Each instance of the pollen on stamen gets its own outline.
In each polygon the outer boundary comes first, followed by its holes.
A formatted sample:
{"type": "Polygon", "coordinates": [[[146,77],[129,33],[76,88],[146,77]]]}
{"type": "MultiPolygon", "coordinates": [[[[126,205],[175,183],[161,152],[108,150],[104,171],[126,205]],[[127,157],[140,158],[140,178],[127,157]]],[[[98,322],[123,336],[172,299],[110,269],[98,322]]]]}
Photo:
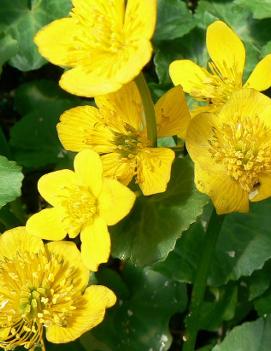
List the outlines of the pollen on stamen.
{"type": "Polygon", "coordinates": [[[77,269],[72,266],[62,265],[63,257],[43,250],[37,253],[23,252],[18,253],[12,258],[6,258],[0,261],[0,282],[3,290],[0,296],[0,328],[10,328],[6,337],[0,341],[0,346],[6,350],[12,350],[17,347],[24,347],[29,350],[39,345],[44,351],[43,336],[43,330],[44,326],[48,327],[55,324],[63,326],[67,326],[71,314],[76,308],[76,304],[82,292],[75,287],[79,274],[77,269]],[[15,290],[13,275],[15,271],[18,283],[15,290]],[[66,285],[58,284],[62,277],[62,281],[66,281],[66,285]],[[37,271],[31,270],[39,265],[41,269],[37,271]],[[54,272],[49,274],[44,274],[45,271],[54,272]],[[11,290],[16,294],[10,294],[11,290]]]}
{"type": "Polygon", "coordinates": [[[209,151],[213,159],[219,164],[223,164],[227,172],[235,181],[239,183],[242,189],[248,193],[251,200],[258,194],[259,188],[259,180],[262,175],[271,174],[271,146],[270,142],[271,138],[271,130],[263,124],[258,117],[252,118],[238,118],[238,116],[230,123],[225,123],[219,128],[212,128],[212,136],[208,141],[210,146],[209,151]]]}

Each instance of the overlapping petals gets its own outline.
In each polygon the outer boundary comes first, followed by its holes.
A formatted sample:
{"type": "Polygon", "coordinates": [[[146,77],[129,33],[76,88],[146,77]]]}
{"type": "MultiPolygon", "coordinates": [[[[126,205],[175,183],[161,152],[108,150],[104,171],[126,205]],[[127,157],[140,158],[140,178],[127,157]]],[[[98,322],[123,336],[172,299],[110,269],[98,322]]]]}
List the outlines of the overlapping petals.
{"type": "Polygon", "coordinates": [[[135,198],[134,193],[116,180],[107,180],[103,174],[102,163],[97,153],[90,150],[85,150],[76,155],[74,162],[74,172],[69,170],[62,170],[50,173],[45,175],[39,180],[38,187],[40,193],[47,202],[54,207],[45,209],[34,215],[29,219],[26,226],[28,231],[32,234],[48,240],[62,240],[67,234],[72,238],[76,237],[80,232],[82,243],[82,256],[85,263],[91,271],[96,271],[100,263],[107,262],[110,252],[110,237],[108,232],[107,225],[115,224],[128,214],[134,204],[135,198]]]}
{"type": "MultiPolygon", "coordinates": [[[[57,127],[59,138],[66,149],[73,151],[78,151],[88,148],[100,153],[102,158],[105,175],[119,180],[128,185],[134,176],[145,196],[165,191],[170,177],[171,167],[174,157],[174,152],[165,148],[152,148],[148,139],[144,118],[144,110],[136,84],[132,81],[117,92],[94,98],[98,108],[90,106],[80,106],[67,111],[63,114],[57,127]]],[[[183,89],[179,86],[170,90],[160,98],[155,107],[157,122],[157,133],[159,137],[178,135],[184,137],[190,120],[190,115],[184,98],[183,89]]]]}
{"type": "Polygon", "coordinates": [[[62,88],[76,95],[86,96],[90,97],[109,93],[118,90],[126,83],[134,79],[151,58],[152,52],[152,46],[150,42],[155,27],[157,0],[142,1],[138,0],[128,0],[125,7],[125,0],[73,0],[73,8],[69,17],[57,20],[42,29],[35,37],[35,41],[41,54],[51,62],[57,65],[70,68],[61,76],[60,84],[62,88]]]}
{"type": "MultiPolygon", "coordinates": [[[[230,98],[233,93],[244,87],[249,88],[253,88],[259,91],[263,91],[271,86],[271,55],[268,55],[258,63],[245,84],[243,84],[243,74],[245,62],[245,49],[243,43],[230,27],[221,21],[216,21],[208,27],[206,41],[207,47],[211,60],[209,64],[209,70],[201,67],[189,60],[179,60],[175,61],[171,64],[169,69],[172,80],[175,85],[181,84],[186,92],[199,101],[204,101],[208,104],[205,110],[209,112],[219,111],[222,107],[230,98]]],[[[202,112],[202,108],[197,109],[192,113],[195,115],[202,112]]]]}

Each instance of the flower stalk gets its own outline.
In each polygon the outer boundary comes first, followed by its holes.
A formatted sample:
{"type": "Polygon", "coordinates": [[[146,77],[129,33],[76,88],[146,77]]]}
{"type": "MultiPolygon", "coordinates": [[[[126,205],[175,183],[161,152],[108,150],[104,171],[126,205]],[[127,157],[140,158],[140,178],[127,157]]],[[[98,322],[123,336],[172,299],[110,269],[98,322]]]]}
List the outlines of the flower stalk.
{"type": "Polygon", "coordinates": [[[217,215],[215,210],[213,210],[208,226],[207,230],[204,244],[201,257],[196,275],[193,289],[190,307],[190,312],[187,318],[186,323],[187,328],[185,337],[185,341],[183,351],[194,351],[196,342],[197,335],[199,328],[200,310],[204,299],[205,289],[206,291],[207,278],[211,261],[218,237],[225,216],[217,215]]]}
{"type": "Polygon", "coordinates": [[[136,77],[135,81],[136,83],[141,96],[142,102],[144,108],[144,112],[147,131],[147,136],[151,143],[151,145],[155,147],[157,144],[157,132],[156,119],[154,106],[149,88],[142,72],[136,77]]]}

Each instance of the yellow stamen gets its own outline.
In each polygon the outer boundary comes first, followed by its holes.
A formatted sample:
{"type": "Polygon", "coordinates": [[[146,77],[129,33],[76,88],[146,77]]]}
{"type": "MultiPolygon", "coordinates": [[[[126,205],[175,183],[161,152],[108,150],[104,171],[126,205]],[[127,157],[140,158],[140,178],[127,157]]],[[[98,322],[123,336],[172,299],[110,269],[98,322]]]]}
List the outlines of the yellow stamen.
{"type": "Polygon", "coordinates": [[[259,177],[263,174],[271,173],[271,150],[269,142],[271,135],[271,130],[265,126],[258,117],[254,118],[241,118],[235,117],[232,122],[224,123],[220,131],[213,127],[213,135],[209,140],[210,148],[209,150],[212,156],[218,164],[224,164],[229,175],[240,184],[243,189],[249,193],[255,193],[260,181],[259,177]]]}

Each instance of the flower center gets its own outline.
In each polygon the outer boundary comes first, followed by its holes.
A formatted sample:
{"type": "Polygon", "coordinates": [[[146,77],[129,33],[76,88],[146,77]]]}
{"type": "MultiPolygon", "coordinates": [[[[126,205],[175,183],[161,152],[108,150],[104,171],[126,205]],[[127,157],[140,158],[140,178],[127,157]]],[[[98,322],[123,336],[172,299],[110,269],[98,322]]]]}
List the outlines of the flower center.
{"type": "Polygon", "coordinates": [[[211,73],[205,79],[203,82],[204,84],[204,90],[202,86],[202,82],[199,86],[196,85],[192,94],[195,98],[201,101],[205,101],[212,104],[217,105],[221,105],[225,103],[229,99],[233,92],[241,88],[242,88],[242,75],[238,73],[236,69],[231,69],[224,63],[223,67],[217,67],[213,62],[209,62],[209,69],[211,73]]]}
{"type": "Polygon", "coordinates": [[[96,198],[87,187],[79,186],[70,186],[67,190],[67,196],[63,197],[62,206],[64,210],[66,215],[65,220],[67,223],[68,227],[73,226],[76,230],[81,228],[84,224],[92,222],[97,212],[97,200],[96,198]]]}
{"type": "Polygon", "coordinates": [[[260,176],[271,172],[271,150],[270,146],[271,134],[271,130],[262,123],[257,116],[253,119],[251,118],[235,119],[235,122],[223,124],[221,129],[213,128],[213,134],[209,141],[210,146],[209,151],[216,162],[224,165],[229,175],[240,184],[241,188],[249,193],[251,197],[257,196],[257,189],[260,184],[260,176]]]}
{"type": "Polygon", "coordinates": [[[117,148],[117,152],[119,152],[123,158],[129,158],[129,159],[133,158],[137,155],[139,151],[151,145],[150,144],[150,143],[145,135],[141,132],[139,132],[135,130],[131,127],[130,126],[126,126],[127,133],[123,134],[115,132],[114,131],[115,137],[115,138],[113,142],[117,148]]]}
{"type": "Polygon", "coordinates": [[[28,350],[38,345],[42,345],[43,326],[47,327],[54,325],[65,327],[68,325],[71,314],[77,308],[76,303],[81,293],[77,288],[79,281],[79,273],[77,269],[67,264],[61,256],[51,254],[45,251],[41,251],[37,254],[26,252],[17,254],[13,259],[6,259],[0,262],[0,282],[1,286],[0,295],[0,328],[7,328],[7,332],[6,337],[2,338],[0,342],[0,346],[7,350],[11,350],[18,346],[23,346],[28,350]]]}

